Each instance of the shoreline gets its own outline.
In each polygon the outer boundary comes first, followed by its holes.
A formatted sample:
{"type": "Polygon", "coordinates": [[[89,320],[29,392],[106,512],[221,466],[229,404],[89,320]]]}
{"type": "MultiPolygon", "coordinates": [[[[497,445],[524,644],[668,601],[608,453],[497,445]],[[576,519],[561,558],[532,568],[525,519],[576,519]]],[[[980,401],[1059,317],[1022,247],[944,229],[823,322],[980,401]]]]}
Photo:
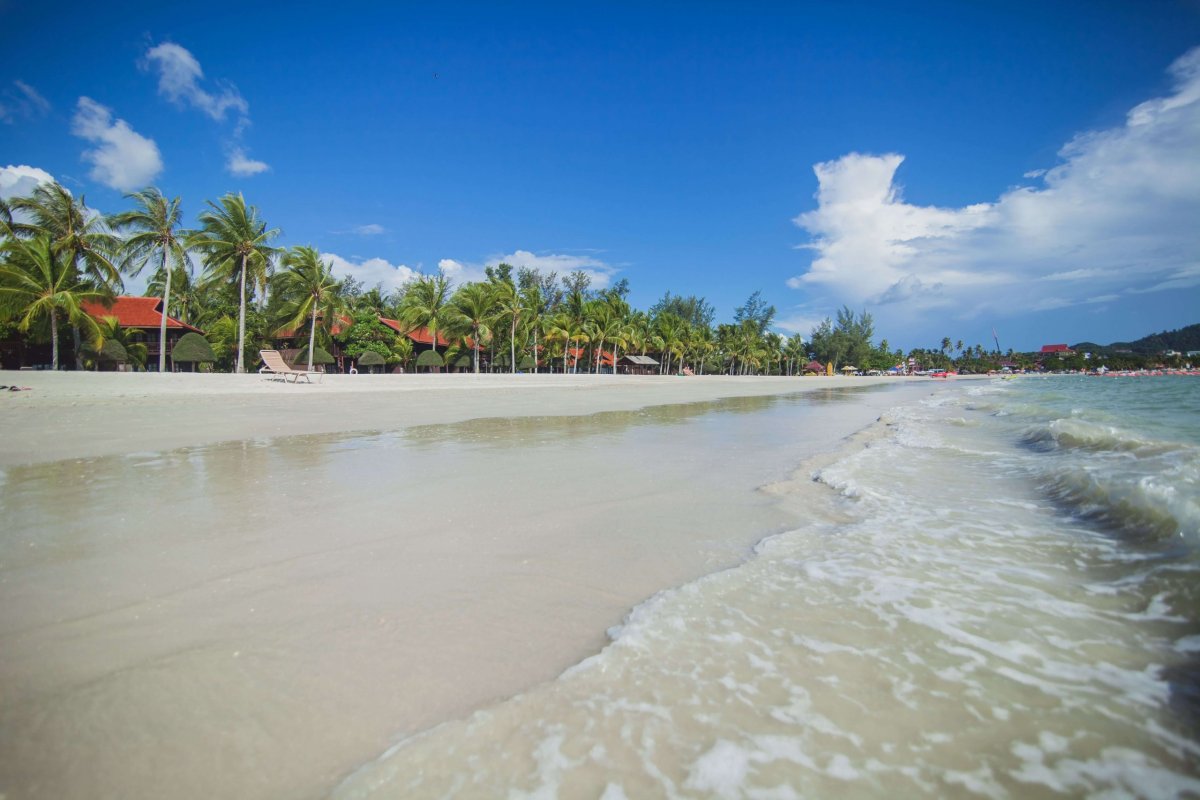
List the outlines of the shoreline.
{"type": "Polygon", "coordinates": [[[926,377],[813,377],[548,375],[544,374],[328,375],[320,384],[286,384],[256,375],[0,371],[0,384],[30,387],[29,391],[0,393],[0,422],[6,433],[0,440],[0,467],[140,452],[154,452],[224,442],[297,435],[389,431],[421,425],[453,423],[482,418],[509,418],[544,415],[573,416],[670,404],[904,383],[940,384],[926,377]],[[70,437],[55,434],[70,429],[70,437]]]}
{"type": "Polygon", "coordinates": [[[895,379],[649,378],[610,388],[611,376],[543,376],[539,382],[443,377],[414,386],[406,375],[386,387],[363,392],[354,384],[321,394],[244,376],[194,400],[140,387],[149,397],[134,397],[124,374],[61,382],[23,407],[18,436],[47,437],[82,409],[117,429],[93,432],[67,459],[51,460],[54,447],[36,452],[41,462],[11,464],[20,451],[5,437],[4,504],[12,524],[0,589],[0,644],[8,654],[0,674],[11,700],[0,704],[0,727],[27,733],[0,752],[0,784],[13,792],[41,781],[56,796],[154,796],[168,780],[187,775],[192,796],[320,796],[392,742],[456,719],[549,680],[606,646],[605,631],[654,594],[746,560],[755,544],[793,519],[760,489],[816,453],[839,449],[887,408],[945,387],[943,382],[895,379]],[[186,412],[190,421],[175,449],[149,447],[186,412]],[[149,751],[158,764],[143,775],[133,768],[149,751]],[[98,729],[90,736],[76,736],[81,714],[98,729]],[[98,721],[85,716],[98,705],[115,711],[98,721]],[[258,431],[241,440],[225,440],[230,429],[258,431]],[[332,415],[334,431],[307,430],[332,415]]]}

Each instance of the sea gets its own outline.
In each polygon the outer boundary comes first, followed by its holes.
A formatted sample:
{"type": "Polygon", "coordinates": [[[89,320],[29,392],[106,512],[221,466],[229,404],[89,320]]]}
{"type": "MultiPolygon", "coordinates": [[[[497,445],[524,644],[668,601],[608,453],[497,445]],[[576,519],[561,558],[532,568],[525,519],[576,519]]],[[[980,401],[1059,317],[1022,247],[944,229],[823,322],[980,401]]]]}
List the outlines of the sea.
{"type": "Polygon", "coordinates": [[[736,565],[655,595],[629,612],[602,650],[549,681],[469,716],[408,737],[343,779],[334,798],[486,797],[556,798],[1037,797],[1195,797],[1200,788],[1200,377],[1050,377],[963,381],[887,412],[833,453],[812,458],[759,489],[792,520],[736,565]]]}

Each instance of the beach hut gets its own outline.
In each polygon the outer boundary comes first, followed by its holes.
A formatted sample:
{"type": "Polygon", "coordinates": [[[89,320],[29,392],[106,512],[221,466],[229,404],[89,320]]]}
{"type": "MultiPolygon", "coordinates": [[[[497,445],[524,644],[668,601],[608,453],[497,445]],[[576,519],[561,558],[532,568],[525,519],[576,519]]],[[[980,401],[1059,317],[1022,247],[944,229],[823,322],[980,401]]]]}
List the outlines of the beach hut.
{"type": "Polygon", "coordinates": [[[814,376],[824,374],[826,370],[825,365],[814,359],[809,362],[803,369],[803,375],[812,375],[814,376]]]}
{"type": "Polygon", "coordinates": [[[367,350],[360,355],[357,362],[359,368],[366,368],[371,372],[376,372],[386,364],[385,360],[383,356],[374,350],[367,350]]]}
{"type": "Polygon", "coordinates": [[[416,361],[416,366],[418,370],[423,368],[429,372],[440,372],[444,364],[441,354],[432,349],[421,352],[416,361]]]}
{"type": "Polygon", "coordinates": [[[650,374],[657,374],[660,362],[649,356],[635,354],[622,356],[619,362],[619,371],[629,374],[637,374],[641,375],[650,374]]]}
{"type": "Polygon", "coordinates": [[[171,351],[171,359],[173,364],[188,364],[192,372],[197,371],[197,364],[208,363],[215,363],[215,355],[209,342],[202,336],[195,332],[188,332],[182,336],[171,351]]]}

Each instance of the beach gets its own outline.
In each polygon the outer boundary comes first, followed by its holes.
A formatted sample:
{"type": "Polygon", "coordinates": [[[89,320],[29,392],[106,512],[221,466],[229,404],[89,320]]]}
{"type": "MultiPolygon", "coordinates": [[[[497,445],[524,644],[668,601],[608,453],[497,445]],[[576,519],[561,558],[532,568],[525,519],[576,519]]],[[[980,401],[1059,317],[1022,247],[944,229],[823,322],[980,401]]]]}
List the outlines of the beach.
{"type": "Polygon", "coordinates": [[[654,594],[743,562],[763,536],[788,528],[794,518],[759,487],[781,479],[805,459],[832,450],[894,405],[927,396],[939,387],[933,381],[859,378],[684,378],[588,376],[328,376],[320,385],[287,385],[255,375],[141,375],[6,372],[4,382],[31,387],[2,397],[1,499],[6,525],[0,586],[0,790],[10,797],[320,797],[396,742],[539,686],[606,647],[607,631],[654,594]]]}

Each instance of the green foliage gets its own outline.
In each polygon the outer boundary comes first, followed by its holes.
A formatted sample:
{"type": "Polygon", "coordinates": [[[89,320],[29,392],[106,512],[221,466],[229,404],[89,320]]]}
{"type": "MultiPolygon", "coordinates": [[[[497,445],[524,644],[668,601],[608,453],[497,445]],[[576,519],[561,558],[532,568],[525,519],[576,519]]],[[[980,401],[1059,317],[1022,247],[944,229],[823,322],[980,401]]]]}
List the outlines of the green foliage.
{"type": "Polygon", "coordinates": [[[171,355],[172,361],[176,363],[213,363],[216,359],[211,344],[202,336],[195,332],[188,332],[181,337],[172,350],[171,355]]]}
{"type": "Polygon", "coordinates": [[[709,328],[712,324],[715,317],[715,308],[702,297],[674,295],[668,290],[659,301],[649,309],[649,313],[652,318],[656,318],[664,314],[673,314],[691,326],[709,328]]]}
{"type": "Polygon", "coordinates": [[[751,323],[759,336],[764,334],[773,321],[776,313],[776,308],[761,298],[761,290],[757,290],[750,296],[745,304],[735,309],[734,324],[739,325],[745,322],[751,323]]]}
{"type": "Polygon", "coordinates": [[[416,367],[441,368],[444,364],[441,354],[433,350],[428,350],[422,352],[418,357],[416,363],[416,367]]]}
{"type": "Polygon", "coordinates": [[[353,312],[352,323],[343,333],[336,337],[346,354],[353,358],[357,359],[368,351],[374,352],[386,359],[391,356],[397,337],[394,330],[380,322],[377,314],[373,310],[365,309],[353,312]]]}

